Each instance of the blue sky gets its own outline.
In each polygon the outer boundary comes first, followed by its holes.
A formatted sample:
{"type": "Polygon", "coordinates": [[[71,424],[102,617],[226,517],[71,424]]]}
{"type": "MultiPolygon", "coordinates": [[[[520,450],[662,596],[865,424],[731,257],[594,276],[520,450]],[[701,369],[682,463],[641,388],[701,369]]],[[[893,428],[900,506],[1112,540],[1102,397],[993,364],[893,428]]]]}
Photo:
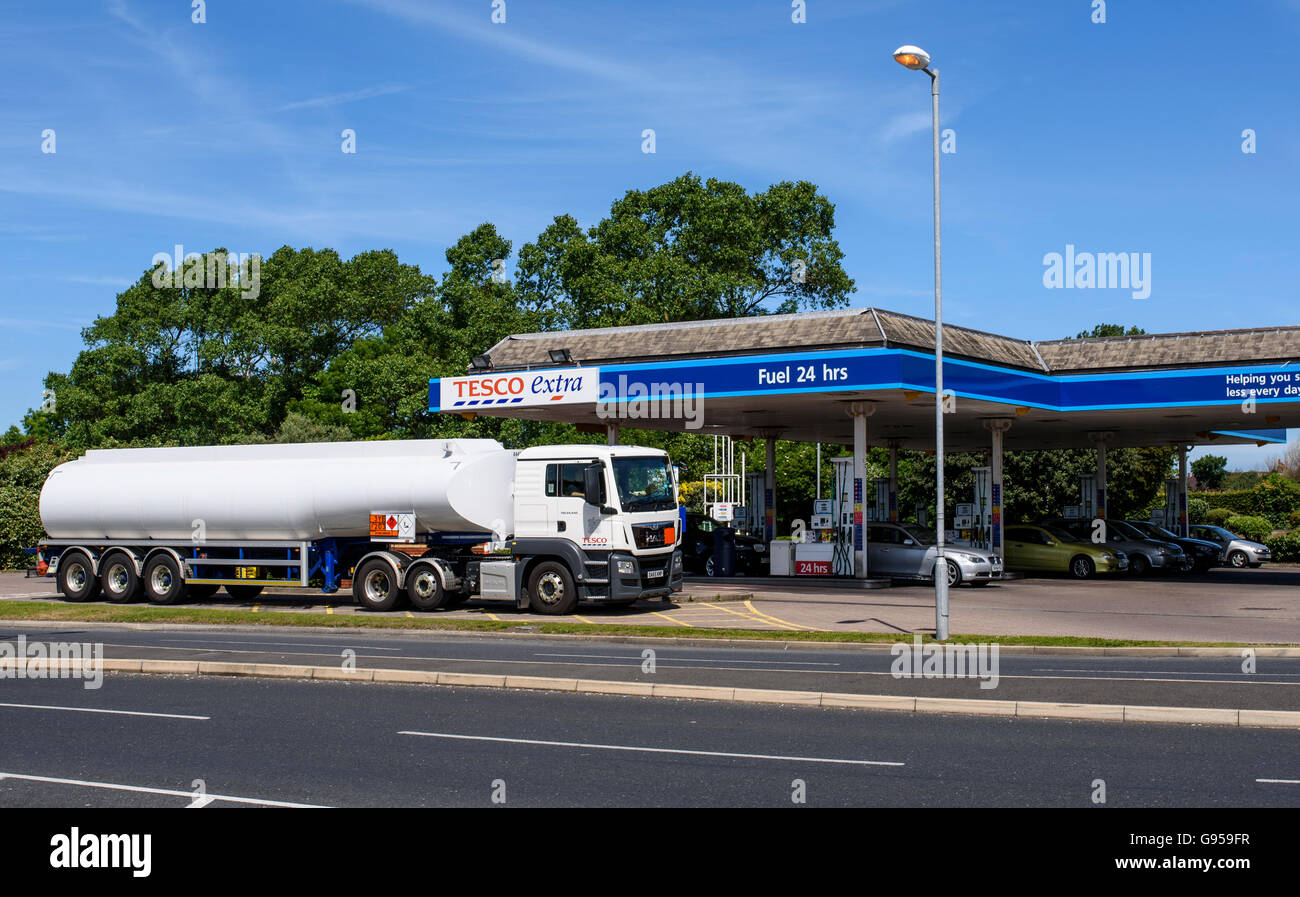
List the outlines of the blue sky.
{"type": "MultiPolygon", "coordinates": [[[[928,78],[899,68],[889,53],[903,42],[924,45],[943,74],[942,126],[955,130],[958,151],[944,156],[945,320],[1027,339],[1059,339],[1103,321],[1138,325],[1152,332],[1297,324],[1300,64],[1300,0],[1110,0],[1104,24],[1093,24],[1093,0],[806,0],[806,23],[794,24],[790,0],[635,3],[505,0],[506,22],[492,23],[493,0],[314,0],[307,2],[208,0],[205,24],[192,23],[190,0],[49,1],[6,10],[0,39],[0,331],[0,430],[40,401],[43,375],[67,368],[81,347],[79,329],[113,308],[115,294],[172,247],[270,253],[281,245],[333,247],[345,256],[380,247],[440,276],[447,244],[487,220],[520,247],[562,212],[589,227],[624,190],[661,183],[689,170],[761,189],[785,178],[813,180],[837,206],[837,234],[858,289],[851,302],[925,316],[932,314],[928,78]],[[1151,296],[1137,301],[1128,290],[1048,290],[1043,285],[1043,256],[1071,244],[1081,251],[1151,253],[1151,296]],[[343,129],[356,131],[356,154],[341,152],[343,129]],[[57,153],[41,153],[43,130],[54,129],[57,153]],[[656,130],[656,153],[641,152],[645,128],[656,130]],[[1242,131],[1256,132],[1257,152],[1242,153],[1242,131]]],[[[1257,466],[1279,450],[1228,449],[1232,465],[1257,466]]]]}

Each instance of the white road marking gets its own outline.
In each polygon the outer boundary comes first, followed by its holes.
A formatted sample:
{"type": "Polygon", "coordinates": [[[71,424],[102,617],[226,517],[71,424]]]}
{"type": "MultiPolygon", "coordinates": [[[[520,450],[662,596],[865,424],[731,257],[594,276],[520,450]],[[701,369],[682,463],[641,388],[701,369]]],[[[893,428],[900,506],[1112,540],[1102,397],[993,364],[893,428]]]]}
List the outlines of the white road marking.
{"type": "MultiPolygon", "coordinates": [[[[207,639],[185,640],[160,640],[160,643],[179,645],[204,644],[219,644],[299,646],[320,648],[327,647],[319,643],[297,643],[270,641],[228,640],[207,639]]],[[[388,647],[355,645],[347,645],[355,649],[396,652],[400,652],[405,649],[388,647]]],[[[146,644],[138,647],[148,647],[146,644]]]]}
{"type": "Polygon", "coordinates": [[[178,714],[81,707],[50,705],[40,705],[9,703],[0,703],[0,707],[24,709],[67,711],[121,715],[196,720],[211,720],[208,716],[178,714]]]}
{"type": "MultiPolygon", "coordinates": [[[[642,659],[640,655],[631,656],[566,653],[544,653],[538,652],[531,655],[537,657],[565,657],[625,660],[629,662],[638,662],[642,659]]],[[[841,666],[837,663],[821,662],[750,660],[740,660],[726,659],[726,663],[765,664],[792,665],[797,666],[841,666]]],[[[686,663],[718,663],[719,659],[697,659],[662,656],[658,659],[686,663]]]]}
{"type": "Polygon", "coordinates": [[[1258,778],[1254,781],[1258,783],[1295,784],[1300,785],[1300,779],[1279,779],[1258,778]]]}
{"type": "Polygon", "coordinates": [[[491,742],[632,752],[638,752],[769,760],[854,765],[902,767],[906,764],[900,762],[772,755],[697,750],[597,744],[455,734],[412,731],[399,731],[398,734],[447,739],[491,742]]]}
{"type": "MultiPolygon", "coordinates": [[[[192,798],[196,797],[195,792],[111,783],[0,772],[0,780],[11,779],[86,787],[192,798]]],[[[207,797],[207,803],[214,801],[231,802],[264,806],[295,808],[322,808],[321,805],[315,805],[227,795],[212,794],[196,799],[190,806],[204,806],[198,802],[207,797]]]]}
{"type": "MultiPolygon", "coordinates": [[[[1152,670],[1113,670],[1103,669],[1094,671],[1085,669],[1055,668],[1037,668],[1034,672],[1085,673],[1092,672],[1118,674],[1148,674],[1175,675],[1204,675],[1204,671],[1152,670]]],[[[1270,672],[1266,673],[1222,672],[1215,671],[1214,675],[1229,676],[1257,677],[1265,675],[1270,676],[1300,676],[1300,672],[1288,673],[1270,672]]]]}

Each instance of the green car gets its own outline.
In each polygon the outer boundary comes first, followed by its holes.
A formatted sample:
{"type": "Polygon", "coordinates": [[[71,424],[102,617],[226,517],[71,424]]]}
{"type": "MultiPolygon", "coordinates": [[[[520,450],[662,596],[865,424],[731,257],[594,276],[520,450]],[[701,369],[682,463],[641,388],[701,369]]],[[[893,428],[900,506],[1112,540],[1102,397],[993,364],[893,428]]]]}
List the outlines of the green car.
{"type": "Polygon", "coordinates": [[[1097,573],[1114,573],[1128,570],[1128,560],[1124,552],[1082,540],[1056,527],[1032,525],[1015,525],[1006,527],[1004,534],[1005,569],[1012,570],[1065,572],[1078,579],[1090,578],[1097,573]]]}

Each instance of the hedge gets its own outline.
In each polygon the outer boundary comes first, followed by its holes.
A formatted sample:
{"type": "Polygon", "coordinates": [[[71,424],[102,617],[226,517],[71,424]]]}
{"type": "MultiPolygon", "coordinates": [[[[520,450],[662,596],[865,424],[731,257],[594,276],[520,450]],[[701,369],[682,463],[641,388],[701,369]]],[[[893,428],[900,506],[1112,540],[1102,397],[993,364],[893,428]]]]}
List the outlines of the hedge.
{"type": "Polygon", "coordinates": [[[1274,528],[1269,521],[1261,517],[1240,515],[1230,518],[1224,525],[1226,529],[1248,540],[1261,542],[1271,534],[1274,528]]]}
{"type": "Polygon", "coordinates": [[[1219,507],[1214,507],[1207,512],[1207,522],[1212,525],[1220,526],[1224,526],[1227,520],[1236,515],[1230,509],[1219,507]]]}
{"type": "Polygon", "coordinates": [[[1269,538],[1265,542],[1271,552],[1273,561],[1294,562],[1300,562],[1300,533],[1288,533],[1269,538]]]}

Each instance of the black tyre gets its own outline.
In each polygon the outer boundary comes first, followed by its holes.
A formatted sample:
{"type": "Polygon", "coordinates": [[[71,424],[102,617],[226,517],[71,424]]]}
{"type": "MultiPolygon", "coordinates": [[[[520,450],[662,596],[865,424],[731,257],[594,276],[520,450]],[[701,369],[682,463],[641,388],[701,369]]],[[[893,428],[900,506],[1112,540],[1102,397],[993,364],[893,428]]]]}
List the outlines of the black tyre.
{"type": "Polygon", "coordinates": [[[1095,565],[1091,558],[1084,555],[1078,555],[1071,559],[1069,570],[1071,576],[1077,579],[1087,579],[1092,578],[1095,574],[1095,565]]]}
{"type": "Polygon", "coordinates": [[[537,565],[530,575],[528,588],[531,609],[535,612],[548,615],[568,615],[576,609],[578,602],[578,594],[569,570],[563,563],[548,561],[537,565]]]}
{"type": "Polygon", "coordinates": [[[463,591],[455,591],[457,592],[444,593],[443,608],[448,609],[457,607],[465,603],[471,596],[463,591]]]}
{"type": "Polygon", "coordinates": [[[101,559],[99,579],[103,596],[109,601],[115,603],[128,603],[138,599],[141,583],[133,562],[127,555],[121,552],[114,552],[101,559]]]}
{"type": "Polygon", "coordinates": [[[443,606],[447,597],[437,570],[429,563],[418,565],[406,573],[406,593],[412,607],[421,611],[433,611],[443,606]]]}
{"type": "Polygon", "coordinates": [[[1145,576],[1149,574],[1151,570],[1151,565],[1148,559],[1142,554],[1138,553],[1131,556],[1130,561],[1130,573],[1135,576],[1145,576]]]}
{"type": "Polygon", "coordinates": [[[100,594],[101,584],[95,575],[89,558],[83,552],[75,551],[60,558],[57,579],[58,589],[68,601],[79,602],[91,600],[100,594]]]}
{"type": "Polygon", "coordinates": [[[1245,568],[1248,564],[1248,558],[1244,551],[1235,550],[1228,555],[1228,565],[1237,569],[1245,568]]]}
{"type": "Polygon", "coordinates": [[[713,577],[714,575],[714,560],[711,554],[705,559],[704,566],[704,572],[706,576],[713,577]]]}
{"type": "Polygon", "coordinates": [[[972,580],[970,585],[974,587],[985,587],[989,585],[992,580],[972,580]]]}
{"type": "Polygon", "coordinates": [[[227,585],[223,587],[232,598],[239,600],[250,600],[257,597],[262,593],[264,586],[258,585],[227,585]]]}
{"type": "Polygon", "coordinates": [[[187,600],[196,601],[200,601],[209,599],[215,595],[221,587],[215,584],[187,584],[185,591],[187,600]]]}
{"type": "Polygon", "coordinates": [[[368,610],[379,612],[391,611],[397,607],[403,593],[398,587],[396,574],[388,563],[380,559],[373,559],[360,566],[355,573],[352,588],[353,597],[360,606],[368,610]]]}
{"type": "Polygon", "coordinates": [[[155,604],[166,605],[179,603],[185,595],[185,586],[181,576],[179,566],[170,555],[157,555],[145,565],[143,580],[144,594],[148,601],[155,604]]]}

